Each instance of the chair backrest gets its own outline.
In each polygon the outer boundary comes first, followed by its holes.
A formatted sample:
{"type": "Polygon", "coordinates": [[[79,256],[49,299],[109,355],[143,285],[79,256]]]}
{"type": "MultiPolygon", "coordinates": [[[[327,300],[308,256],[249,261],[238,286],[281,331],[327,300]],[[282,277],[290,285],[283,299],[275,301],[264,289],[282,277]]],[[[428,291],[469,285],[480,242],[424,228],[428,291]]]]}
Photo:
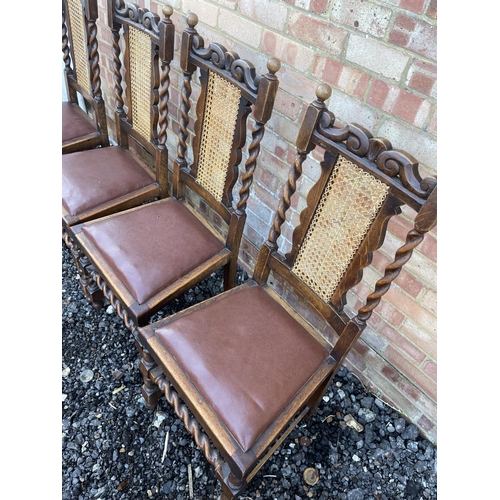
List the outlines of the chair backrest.
{"type": "Polygon", "coordinates": [[[354,123],[341,128],[334,125],[335,117],[327,108],[324,101],[331,96],[331,88],[321,84],[316,91],[317,98],[308,108],[297,139],[295,159],[284,188],[267,242],[262,246],[256,265],[253,278],[261,284],[266,283],[271,273],[283,281],[285,289],[293,290],[308,306],[312,305],[331,326],[319,332],[331,347],[332,354],[337,363],[334,375],[348,352],[363,330],[373,311],[427,232],[436,225],[437,209],[437,180],[433,178],[421,178],[416,158],[401,150],[394,149],[386,138],[374,138],[368,130],[354,123]],[[347,292],[361,280],[364,268],[371,263],[372,253],[383,244],[390,218],[400,213],[404,204],[415,210],[414,227],[408,233],[405,243],[397,250],[394,261],[386,267],[384,274],[355,316],[351,319],[344,310],[347,292]],[[314,148],[322,149],[321,174],[307,196],[307,204],[300,215],[300,221],[293,233],[291,251],[284,256],[279,253],[277,241],[298,180],[302,173],[302,164],[314,148]]]}
{"type": "MultiPolygon", "coordinates": [[[[182,36],[180,64],[183,75],[179,121],[177,156],[174,166],[172,194],[175,198],[184,199],[187,187],[205,203],[228,224],[226,245],[237,253],[246,215],[246,207],[266,123],[271,116],[279,83],[275,73],[280,69],[280,62],[274,58],[269,59],[267,66],[269,73],[257,76],[253,65],[219,44],[213,42],[206,48],[203,39],[195,29],[198,19],[196,14],[190,13],[187,17],[187,26],[182,36]],[[198,72],[201,89],[197,103],[192,144],[192,162],[189,166],[186,156],[189,133],[188,128],[193,75],[198,72]],[[251,142],[248,147],[248,154],[237,200],[233,200],[233,189],[238,179],[242,150],[246,142],[247,117],[252,112],[254,123],[251,142]]],[[[199,213],[207,212],[205,207],[199,213]]]]}
{"type": "Polygon", "coordinates": [[[161,197],[168,195],[168,152],[166,146],[168,119],[169,85],[170,62],[173,58],[175,28],[170,18],[173,12],[172,6],[163,6],[163,18],[133,3],[128,3],[121,0],[108,0],[108,23],[111,28],[113,59],[116,135],[119,146],[131,149],[144,159],[155,172],[156,179],[160,186],[161,197]],[[125,46],[123,55],[121,42],[125,46]]]}
{"type": "Polygon", "coordinates": [[[98,15],[98,7],[97,0],[62,0],[62,46],[66,87],[69,100],[74,103],[78,103],[78,94],[82,97],[85,103],[86,111],[90,111],[96,127],[101,136],[101,146],[108,146],[109,142],[105,106],[102,96],[96,22],[98,15]]]}

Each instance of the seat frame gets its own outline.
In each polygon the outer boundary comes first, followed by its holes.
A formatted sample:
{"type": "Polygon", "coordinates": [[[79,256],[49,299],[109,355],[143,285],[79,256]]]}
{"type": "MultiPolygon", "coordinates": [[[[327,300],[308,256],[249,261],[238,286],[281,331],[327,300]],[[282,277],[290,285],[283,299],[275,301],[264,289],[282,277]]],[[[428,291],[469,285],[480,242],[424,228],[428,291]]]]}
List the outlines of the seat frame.
{"type": "Polygon", "coordinates": [[[110,144],[109,140],[105,105],[102,94],[100,72],[97,32],[98,4],[97,0],[82,0],[83,20],[86,40],[84,40],[85,50],[87,57],[87,69],[90,79],[87,83],[88,89],[78,82],[75,67],[75,57],[73,39],[73,33],[71,29],[71,20],[69,15],[68,0],[62,0],[62,46],[64,66],[64,78],[69,102],[81,109],[83,117],[89,121],[95,129],[94,133],[62,142],[62,154],[94,148],[99,146],[106,147],[110,144]],[[78,105],[78,93],[82,96],[86,107],[92,108],[92,117],[78,105]]]}
{"type": "Polygon", "coordinates": [[[371,315],[427,232],[433,228],[437,219],[437,180],[433,177],[422,179],[418,171],[418,163],[409,153],[394,149],[387,139],[373,137],[369,131],[357,124],[338,127],[334,125],[335,117],[326,107],[325,102],[331,95],[331,88],[321,84],[317,90],[317,98],[308,108],[297,138],[297,152],[282,193],[268,239],[261,248],[251,281],[153,324],[138,329],[138,341],[142,346],[140,367],[144,380],[142,392],[149,409],[154,408],[158,400],[156,387],[160,389],[214,469],[222,489],[221,500],[233,499],[241,495],[255,475],[301,420],[312,416],[333,378],[363,331],[371,315]],[[278,302],[323,345],[328,346],[329,355],[327,360],[310,380],[247,452],[243,451],[198,389],[155,335],[155,330],[228,295],[249,286],[260,286],[269,294],[270,299],[278,302]],[[390,187],[389,192],[330,300],[324,301],[292,271],[299,249],[313,218],[339,154],[390,187]],[[404,203],[417,212],[413,228],[408,232],[405,243],[395,252],[394,260],[388,265],[364,303],[351,318],[344,310],[347,292],[361,280],[364,268],[370,264],[373,252],[382,245],[390,218],[400,213],[404,203]],[[317,147],[324,150],[320,177],[307,196],[307,205],[293,234],[292,250],[283,257],[278,251],[278,239],[305,160],[310,152],[317,147]]]}

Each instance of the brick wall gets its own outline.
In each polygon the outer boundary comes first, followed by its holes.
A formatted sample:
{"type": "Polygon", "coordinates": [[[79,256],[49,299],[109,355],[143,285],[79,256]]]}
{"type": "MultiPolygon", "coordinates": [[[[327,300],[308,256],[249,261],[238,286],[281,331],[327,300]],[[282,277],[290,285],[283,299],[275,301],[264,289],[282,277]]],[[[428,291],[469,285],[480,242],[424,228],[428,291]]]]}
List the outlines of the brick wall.
{"type": "MultiPolygon", "coordinates": [[[[436,0],[171,0],[177,33],[175,58],[172,64],[170,102],[171,127],[175,130],[178,115],[180,74],[178,63],[179,36],[185,26],[185,16],[191,10],[199,16],[198,30],[207,43],[218,42],[253,63],[259,73],[266,72],[266,62],[272,55],[283,62],[278,75],[280,86],[274,112],[263,140],[260,161],[248,206],[248,216],[240,258],[242,266],[250,270],[254,264],[258,248],[267,236],[281,185],[285,180],[294,152],[294,143],[305,108],[315,97],[315,88],[320,81],[332,85],[333,92],[328,105],[340,124],[356,122],[371,130],[374,135],[389,138],[394,148],[406,150],[419,160],[423,176],[437,174],[436,149],[437,133],[436,110],[436,39],[437,23],[436,0]]],[[[437,359],[436,350],[436,291],[437,233],[434,229],[426,238],[380,304],[362,337],[348,358],[347,365],[367,387],[417,425],[428,439],[435,442],[437,405],[436,384],[437,359]]],[[[390,222],[388,240],[374,256],[374,268],[366,272],[362,281],[348,297],[348,310],[359,307],[404,239],[410,226],[411,211],[405,211],[403,219],[390,222]]],[[[106,0],[99,0],[101,9],[98,27],[101,55],[103,88],[111,122],[114,106],[110,31],[107,27],[106,0]]],[[[292,227],[305,203],[305,195],[318,173],[318,162],[314,155],[306,163],[280,243],[282,249],[289,249],[292,227]]],[[[140,5],[160,14],[165,1],[139,0],[140,5]]],[[[175,135],[169,134],[170,157],[175,158],[175,135]]]]}

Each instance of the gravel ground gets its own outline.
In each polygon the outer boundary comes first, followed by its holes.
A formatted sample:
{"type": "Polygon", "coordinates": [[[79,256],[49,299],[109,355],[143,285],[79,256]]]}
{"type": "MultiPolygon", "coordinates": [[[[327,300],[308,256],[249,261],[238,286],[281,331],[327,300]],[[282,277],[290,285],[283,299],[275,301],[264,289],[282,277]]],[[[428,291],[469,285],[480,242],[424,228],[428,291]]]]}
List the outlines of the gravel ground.
{"type": "MultiPolygon", "coordinates": [[[[142,380],[138,370],[138,355],[130,333],[108,303],[97,312],[86,301],[78,286],[77,270],[63,243],[62,259],[62,499],[140,500],[147,499],[216,499],[220,492],[214,473],[173,411],[162,397],[156,410],[147,410],[140,392],[142,380]]],[[[388,500],[397,499],[418,500],[437,499],[436,447],[418,435],[417,427],[406,422],[403,416],[368,392],[354,375],[342,367],[313,418],[297,427],[257,475],[241,498],[293,499],[388,500]],[[313,486],[306,482],[304,471],[310,468],[316,469],[319,479],[313,486]]],[[[205,299],[222,290],[221,274],[216,273],[155,316],[167,315],[205,299]]]]}

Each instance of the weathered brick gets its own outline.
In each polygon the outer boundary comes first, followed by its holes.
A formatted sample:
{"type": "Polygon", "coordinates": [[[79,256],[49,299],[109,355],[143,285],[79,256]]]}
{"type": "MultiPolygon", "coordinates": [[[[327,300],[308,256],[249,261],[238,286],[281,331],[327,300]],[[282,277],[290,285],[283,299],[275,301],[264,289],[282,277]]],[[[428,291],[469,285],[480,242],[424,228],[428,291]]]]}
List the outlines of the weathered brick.
{"type": "Polygon", "coordinates": [[[349,94],[362,100],[370,79],[369,75],[357,69],[344,65],[338,61],[326,57],[321,56],[317,57],[314,65],[313,74],[323,82],[332,85],[349,94]]]}
{"type": "Polygon", "coordinates": [[[263,28],[260,24],[249,21],[232,12],[224,10],[221,10],[219,16],[219,28],[224,31],[230,36],[245,43],[250,46],[255,46],[260,44],[261,36],[263,28]]]}
{"type": "Polygon", "coordinates": [[[366,3],[355,0],[338,0],[333,3],[331,14],[331,18],[335,21],[349,27],[353,27],[357,29],[361,32],[366,33],[378,38],[383,38],[387,31],[392,13],[391,9],[372,3],[366,3]]]}
{"type": "Polygon", "coordinates": [[[423,12],[424,8],[426,1],[427,0],[401,0],[399,6],[402,8],[418,14],[424,13],[423,12]]]}
{"type": "Polygon", "coordinates": [[[280,88],[276,96],[274,106],[275,109],[294,121],[298,118],[302,111],[304,104],[298,99],[287,92],[280,88]]]}
{"type": "Polygon", "coordinates": [[[435,139],[431,137],[423,131],[419,131],[409,128],[400,122],[389,119],[384,122],[379,130],[379,134],[390,140],[394,148],[403,149],[410,153],[421,163],[429,167],[432,171],[436,172],[437,168],[437,143],[435,139]]]}
{"type": "Polygon", "coordinates": [[[390,302],[402,312],[424,328],[435,335],[436,331],[436,316],[424,308],[408,295],[402,292],[402,289],[394,283],[386,294],[386,299],[390,302]]]}
{"type": "Polygon", "coordinates": [[[437,346],[436,337],[424,329],[412,319],[406,319],[400,330],[406,337],[425,352],[431,359],[437,359],[437,346]]]}
{"type": "Polygon", "coordinates": [[[432,360],[428,360],[424,365],[423,369],[425,373],[429,375],[434,381],[437,381],[437,366],[436,362],[432,360]]]}
{"type": "Polygon", "coordinates": [[[311,79],[307,77],[300,71],[283,65],[280,70],[278,76],[281,88],[285,91],[306,103],[312,102],[316,97],[315,91],[316,93],[317,82],[312,81],[311,79]]]}
{"type": "Polygon", "coordinates": [[[358,35],[351,35],[347,44],[346,59],[385,77],[398,81],[400,80],[409,58],[406,54],[396,49],[379,42],[375,40],[358,35]]]}
{"type": "Polygon", "coordinates": [[[436,99],[437,77],[437,69],[435,65],[422,61],[416,60],[410,67],[406,83],[408,87],[416,91],[436,99]]]}
{"type": "Polygon", "coordinates": [[[328,109],[334,113],[338,121],[345,124],[353,123],[361,123],[370,130],[374,130],[380,118],[380,113],[363,105],[363,103],[358,100],[339,91],[334,88],[332,91],[332,96],[327,105],[328,109]]]}
{"type": "MultiPolygon", "coordinates": [[[[213,27],[217,26],[217,21],[219,10],[217,6],[211,3],[207,2],[203,0],[183,0],[183,10],[185,14],[192,12],[196,13],[198,17],[200,23],[213,27]]],[[[184,20],[183,26],[185,26],[185,22],[184,20]]]]}
{"type": "Polygon", "coordinates": [[[428,6],[426,14],[429,17],[435,19],[437,18],[437,0],[430,0],[429,6],[428,6]]]}
{"type": "Polygon", "coordinates": [[[239,9],[242,14],[263,25],[268,26],[276,30],[282,31],[285,26],[287,15],[287,9],[283,4],[270,2],[266,0],[239,0],[239,9]]]}
{"type": "Polygon", "coordinates": [[[327,51],[331,54],[336,55],[341,55],[347,35],[346,31],[314,18],[308,15],[293,12],[290,16],[288,27],[288,33],[302,41],[327,51]]]}
{"type": "Polygon", "coordinates": [[[320,14],[326,12],[327,8],[328,8],[329,0],[285,0],[286,3],[305,10],[315,13],[320,14]]]}
{"type": "Polygon", "coordinates": [[[283,61],[293,66],[303,72],[307,72],[311,65],[314,58],[314,51],[311,49],[290,39],[283,36],[267,30],[265,30],[262,38],[261,49],[283,61]]]}
{"type": "Polygon", "coordinates": [[[392,31],[389,37],[389,42],[414,52],[435,61],[437,60],[437,49],[436,45],[437,39],[437,31],[436,26],[401,14],[397,17],[392,31]]]}

